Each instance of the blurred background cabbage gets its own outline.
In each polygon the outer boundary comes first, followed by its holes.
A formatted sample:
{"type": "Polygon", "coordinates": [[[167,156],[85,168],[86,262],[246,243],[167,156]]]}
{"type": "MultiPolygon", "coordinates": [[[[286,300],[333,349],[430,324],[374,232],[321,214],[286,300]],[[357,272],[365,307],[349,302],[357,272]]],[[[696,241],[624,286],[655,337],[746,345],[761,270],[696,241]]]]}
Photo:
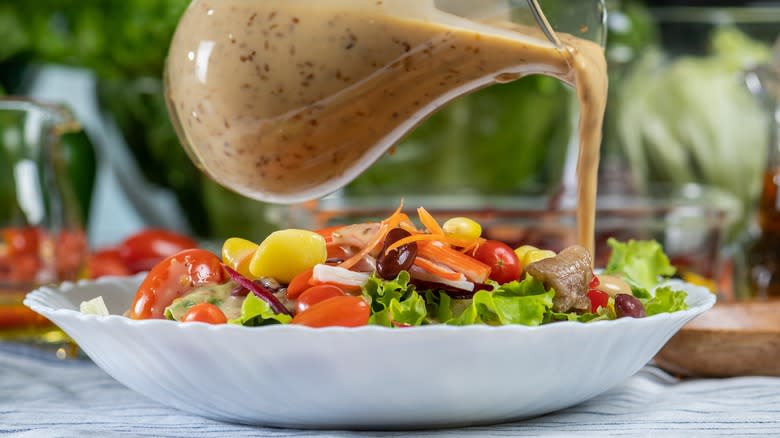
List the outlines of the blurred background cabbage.
{"type": "MultiPolygon", "coordinates": [[[[748,212],[757,196],[761,168],[764,163],[768,129],[765,118],[740,81],[741,70],[770,58],[770,42],[778,36],[778,3],[760,9],[712,7],[686,8],[676,2],[608,1],[610,12],[608,48],[611,88],[604,144],[602,190],[639,193],[658,182],[683,183],[693,181],[718,186],[737,194],[748,212]]],[[[26,94],[45,86],[52,65],[68,65],[87,75],[94,92],[100,127],[114,127],[121,136],[100,138],[96,143],[99,158],[121,176],[130,166],[125,158],[132,157],[141,179],[124,175],[118,185],[142,222],[148,225],[182,224],[198,236],[219,238],[235,234],[258,240],[275,227],[275,220],[264,205],[227,192],[202,176],[191,164],[176,139],[165,110],[160,79],[167,47],[177,20],[187,4],[187,0],[38,0],[32,1],[0,0],[0,87],[11,94],[26,94]],[[154,190],[170,191],[170,202],[148,206],[147,199],[154,190]]],[[[552,196],[561,190],[564,177],[564,158],[571,142],[576,109],[571,91],[556,81],[545,77],[530,77],[513,83],[491,87],[454,103],[423,124],[390,154],[342,192],[346,195],[450,194],[535,195],[552,196]]],[[[112,241],[122,236],[98,236],[99,241],[112,241]]]]}

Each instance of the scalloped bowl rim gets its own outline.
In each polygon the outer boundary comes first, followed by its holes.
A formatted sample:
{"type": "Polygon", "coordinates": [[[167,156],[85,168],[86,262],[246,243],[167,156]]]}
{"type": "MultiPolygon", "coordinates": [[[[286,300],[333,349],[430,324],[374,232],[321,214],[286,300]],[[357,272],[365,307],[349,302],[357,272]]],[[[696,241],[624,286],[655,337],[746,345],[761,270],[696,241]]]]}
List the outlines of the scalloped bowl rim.
{"type": "Polygon", "coordinates": [[[466,330],[487,331],[514,330],[531,332],[546,330],[590,327],[610,325],[634,324],[651,318],[655,320],[666,319],[677,319],[682,316],[696,316],[711,308],[716,303],[716,296],[705,288],[675,279],[666,282],[658,286],[671,285],[687,285],[690,299],[702,298],[701,302],[684,310],[671,313],[662,313],[643,318],[620,318],[613,320],[604,320],[585,323],[573,321],[563,321],[535,326],[527,326],[518,324],[497,326],[479,325],[456,326],[444,324],[436,324],[408,327],[402,329],[371,325],[359,327],[332,327],[314,328],[295,324],[281,324],[258,327],[249,327],[232,324],[224,324],[216,325],[198,322],[185,323],[161,319],[135,320],[121,315],[111,314],[107,316],[84,314],[77,310],[58,308],[54,308],[46,304],[44,292],[65,294],[79,287],[87,285],[110,285],[118,281],[140,281],[147,273],[142,273],[131,277],[105,277],[95,280],[80,280],[76,282],[64,282],[57,286],[43,286],[27,294],[24,300],[24,305],[45,316],[55,315],[82,320],[95,320],[107,322],[115,321],[131,326],[168,326],[175,325],[183,329],[200,326],[213,331],[257,331],[267,332],[296,330],[313,333],[342,332],[372,332],[412,333],[423,331],[461,331],[466,330]],[[691,298],[691,290],[700,296],[691,298]]]}

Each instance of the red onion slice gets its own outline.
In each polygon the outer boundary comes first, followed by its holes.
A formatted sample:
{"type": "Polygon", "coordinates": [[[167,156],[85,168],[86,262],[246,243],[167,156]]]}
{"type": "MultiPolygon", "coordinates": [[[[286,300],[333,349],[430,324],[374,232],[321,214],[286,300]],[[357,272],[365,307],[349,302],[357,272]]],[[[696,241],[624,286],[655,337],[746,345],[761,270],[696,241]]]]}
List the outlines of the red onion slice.
{"type": "Polygon", "coordinates": [[[250,291],[259,298],[267,302],[276,313],[292,316],[292,314],[267,288],[248,279],[236,271],[227,266],[224,266],[225,270],[236,283],[250,291]]]}

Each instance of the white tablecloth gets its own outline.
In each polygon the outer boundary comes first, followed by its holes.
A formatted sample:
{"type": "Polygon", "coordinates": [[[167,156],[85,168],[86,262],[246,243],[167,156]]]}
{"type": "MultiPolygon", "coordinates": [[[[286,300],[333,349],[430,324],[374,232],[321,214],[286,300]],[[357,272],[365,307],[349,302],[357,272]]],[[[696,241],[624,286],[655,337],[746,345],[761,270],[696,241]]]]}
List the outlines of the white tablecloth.
{"type": "Polygon", "coordinates": [[[492,426],[433,431],[393,432],[312,431],[275,429],[226,424],[197,417],[163,406],[127,389],[87,360],[59,361],[50,354],[44,355],[14,344],[0,342],[0,436],[41,438],[52,437],[112,436],[133,437],[312,437],[489,437],[532,436],[747,436],[780,436],[780,378],[750,377],[726,379],[678,380],[650,365],[616,388],[592,400],[566,410],[526,421],[492,426]]]}

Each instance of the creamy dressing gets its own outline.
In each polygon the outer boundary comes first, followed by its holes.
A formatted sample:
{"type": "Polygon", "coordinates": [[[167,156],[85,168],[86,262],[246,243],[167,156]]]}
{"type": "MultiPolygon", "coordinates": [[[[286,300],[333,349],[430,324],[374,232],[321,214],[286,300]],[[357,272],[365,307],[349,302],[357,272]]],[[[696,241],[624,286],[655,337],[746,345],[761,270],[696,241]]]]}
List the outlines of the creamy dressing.
{"type": "Polygon", "coordinates": [[[597,167],[607,89],[606,64],[601,46],[567,35],[559,36],[565,47],[559,50],[541,37],[539,31],[502,22],[478,23],[436,10],[433,0],[331,0],[327,1],[195,0],[183,17],[171,45],[166,76],[168,104],[177,129],[195,164],[216,181],[246,196],[270,202],[296,202],[321,196],[348,183],[431,113],[457,97],[486,86],[532,74],[551,75],[576,87],[580,106],[580,148],[578,166],[578,237],[580,244],[593,251],[597,167]]]}
{"type": "Polygon", "coordinates": [[[184,295],[175,299],[165,310],[164,314],[167,319],[180,320],[192,306],[202,303],[210,303],[216,305],[224,313],[228,320],[239,318],[241,315],[241,309],[245,297],[240,297],[232,296],[231,294],[236,285],[233,281],[219,285],[213,284],[199,287],[184,295]]]}

